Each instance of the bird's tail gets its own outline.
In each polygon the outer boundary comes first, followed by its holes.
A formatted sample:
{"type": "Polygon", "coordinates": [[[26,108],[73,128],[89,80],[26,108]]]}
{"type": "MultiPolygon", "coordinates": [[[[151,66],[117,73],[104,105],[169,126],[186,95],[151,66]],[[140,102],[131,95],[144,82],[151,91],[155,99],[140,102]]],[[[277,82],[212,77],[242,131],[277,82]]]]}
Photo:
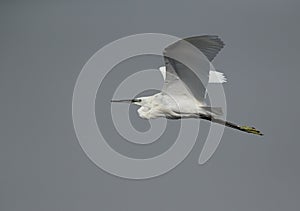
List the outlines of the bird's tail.
{"type": "Polygon", "coordinates": [[[224,74],[224,73],[212,70],[210,70],[209,73],[209,83],[223,83],[227,82],[227,78],[226,77],[224,74]]]}
{"type": "Polygon", "coordinates": [[[215,115],[219,116],[223,115],[223,111],[221,107],[214,107],[206,106],[202,106],[201,108],[210,113],[215,115]]]}

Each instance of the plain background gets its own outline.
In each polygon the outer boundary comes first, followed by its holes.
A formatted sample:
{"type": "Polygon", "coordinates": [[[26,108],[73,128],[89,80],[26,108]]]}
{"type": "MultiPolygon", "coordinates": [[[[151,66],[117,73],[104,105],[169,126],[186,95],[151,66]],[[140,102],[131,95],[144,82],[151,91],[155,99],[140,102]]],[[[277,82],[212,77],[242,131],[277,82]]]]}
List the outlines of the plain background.
{"type": "Polygon", "coordinates": [[[162,1],[154,0],[148,1],[128,0],[120,1],[7,1],[0,2],[0,95],[1,99],[0,114],[1,119],[0,132],[0,211],[14,210],[43,211],[61,210],[65,211],[86,210],[170,211],[189,210],[224,211],[241,210],[245,211],[262,210],[268,211],[299,210],[300,183],[299,152],[300,147],[299,134],[299,72],[300,2],[296,0],[258,0],[162,1]],[[114,40],[128,35],[146,32],[157,32],[183,37],[204,34],[218,34],[227,44],[214,62],[215,67],[225,72],[229,82],[224,86],[226,92],[228,111],[228,119],[237,122],[252,124],[264,132],[266,136],[260,137],[226,129],[220,145],[213,157],[204,166],[199,166],[197,162],[203,143],[200,139],[186,160],[173,170],[157,178],[140,181],[126,180],[108,174],[100,169],[87,158],[77,141],[72,123],[71,106],[73,89],[77,77],[86,61],[99,49],[114,40]]]}

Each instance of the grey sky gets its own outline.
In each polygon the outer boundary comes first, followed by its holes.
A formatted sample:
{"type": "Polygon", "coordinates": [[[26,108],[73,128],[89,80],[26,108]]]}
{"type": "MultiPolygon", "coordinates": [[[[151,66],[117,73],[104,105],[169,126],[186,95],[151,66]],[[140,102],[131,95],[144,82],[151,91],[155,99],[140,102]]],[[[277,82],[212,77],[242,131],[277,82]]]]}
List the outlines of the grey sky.
{"type": "MultiPolygon", "coordinates": [[[[275,211],[299,209],[300,184],[299,151],[300,144],[298,135],[299,115],[299,51],[300,47],[299,10],[300,2],[295,0],[281,1],[277,0],[249,1],[228,0],[194,1],[142,1],[111,1],[1,1],[0,6],[0,74],[1,117],[0,166],[0,209],[4,211],[13,210],[79,210],[124,210],[128,211],[221,210],[227,211],[238,210],[270,210],[275,211]],[[226,129],[220,145],[211,160],[201,167],[197,163],[204,141],[199,139],[188,158],[180,165],[170,172],[160,177],[143,181],[124,180],[108,174],[100,169],[87,158],[77,141],[73,127],[71,108],[73,88],[77,77],[86,61],[99,49],[110,42],[127,35],[146,32],[164,33],[182,37],[205,34],[218,34],[226,44],[214,62],[215,67],[226,74],[228,81],[224,86],[227,99],[228,119],[237,123],[254,125],[266,135],[259,137],[226,129]]],[[[158,154],[172,144],[169,140],[158,147],[150,147],[148,151],[138,151],[123,144],[115,147],[120,151],[138,156],[158,154]]],[[[203,123],[202,133],[207,133],[208,124],[203,123]]],[[[95,112],[101,117],[101,112],[98,107],[95,112]]],[[[132,120],[141,121],[133,115],[132,120]]],[[[123,71],[127,71],[125,64],[123,71]]]]}

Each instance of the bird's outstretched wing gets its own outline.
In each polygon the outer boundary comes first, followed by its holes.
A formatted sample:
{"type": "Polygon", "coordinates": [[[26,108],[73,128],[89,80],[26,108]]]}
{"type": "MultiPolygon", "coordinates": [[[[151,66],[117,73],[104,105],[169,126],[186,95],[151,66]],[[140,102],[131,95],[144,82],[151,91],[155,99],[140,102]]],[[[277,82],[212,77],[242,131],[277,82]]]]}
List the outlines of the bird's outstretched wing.
{"type": "Polygon", "coordinates": [[[204,35],[202,36],[198,36],[186,38],[184,40],[190,43],[200,50],[207,58],[210,62],[212,61],[219,52],[224,46],[225,45],[224,43],[218,36],[214,35],[204,35]]]}
{"type": "Polygon", "coordinates": [[[199,36],[187,38],[176,42],[165,49],[164,53],[164,57],[166,69],[166,73],[165,82],[163,87],[163,91],[170,95],[174,96],[183,94],[192,96],[200,102],[203,102],[205,97],[206,87],[209,80],[210,63],[213,59],[223,47],[224,43],[216,36],[207,35],[203,36],[199,36]]]}

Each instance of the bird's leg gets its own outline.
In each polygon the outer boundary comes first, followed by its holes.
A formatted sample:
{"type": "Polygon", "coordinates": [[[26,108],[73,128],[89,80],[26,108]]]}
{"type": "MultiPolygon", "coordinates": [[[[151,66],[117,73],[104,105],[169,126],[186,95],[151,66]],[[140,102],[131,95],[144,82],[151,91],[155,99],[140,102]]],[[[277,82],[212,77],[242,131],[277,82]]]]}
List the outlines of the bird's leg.
{"type": "Polygon", "coordinates": [[[203,119],[216,123],[224,125],[228,127],[229,127],[242,131],[249,133],[255,134],[258,135],[264,135],[261,132],[253,127],[245,126],[240,126],[236,124],[220,119],[215,118],[210,115],[205,115],[201,114],[200,113],[199,118],[203,119]]]}

